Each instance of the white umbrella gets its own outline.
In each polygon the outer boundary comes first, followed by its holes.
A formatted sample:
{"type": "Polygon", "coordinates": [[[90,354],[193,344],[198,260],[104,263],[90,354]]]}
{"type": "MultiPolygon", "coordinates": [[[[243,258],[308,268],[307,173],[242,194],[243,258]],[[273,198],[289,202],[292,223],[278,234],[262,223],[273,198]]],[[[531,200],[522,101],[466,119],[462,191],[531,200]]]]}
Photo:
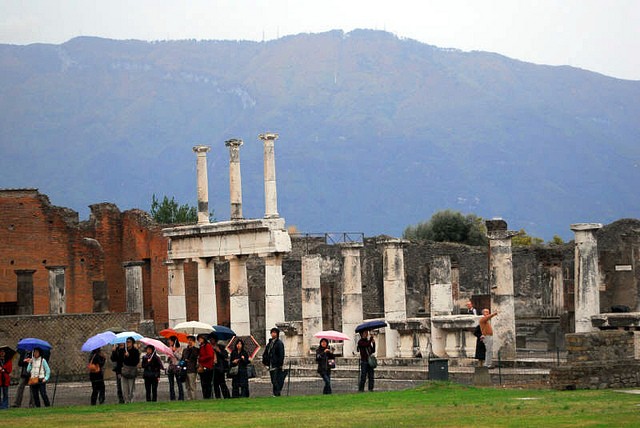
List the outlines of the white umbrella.
{"type": "Polygon", "coordinates": [[[214,329],[211,324],[204,323],[199,321],[188,321],[186,322],[178,323],[172,328],[176,331],[180,332],[184,332],[190,334],[210,333],[214,331],[214,329]]]}

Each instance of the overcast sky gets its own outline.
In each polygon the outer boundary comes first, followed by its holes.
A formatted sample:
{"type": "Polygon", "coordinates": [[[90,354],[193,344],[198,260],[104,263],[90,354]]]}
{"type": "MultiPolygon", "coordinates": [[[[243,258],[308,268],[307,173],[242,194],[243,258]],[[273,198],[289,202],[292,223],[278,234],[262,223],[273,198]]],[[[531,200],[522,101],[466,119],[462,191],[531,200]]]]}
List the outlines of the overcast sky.
{"type": "Polygon", "coordinates": [[[162,40],[174,39],[270,40],[290,34],[322,32],[340,28],[346,32],[357,28],[378,29],[440,47],[496,52],[514,58],[540,64],[569,65],[620,78],[640,80],[640,0],[443,0],[439,1],[421,0],[339,0],[223,0],[0,0],[0,43],[25,44],[40,42],[59,44],[77,36],[86,35],[118,39],[162,40]]]}

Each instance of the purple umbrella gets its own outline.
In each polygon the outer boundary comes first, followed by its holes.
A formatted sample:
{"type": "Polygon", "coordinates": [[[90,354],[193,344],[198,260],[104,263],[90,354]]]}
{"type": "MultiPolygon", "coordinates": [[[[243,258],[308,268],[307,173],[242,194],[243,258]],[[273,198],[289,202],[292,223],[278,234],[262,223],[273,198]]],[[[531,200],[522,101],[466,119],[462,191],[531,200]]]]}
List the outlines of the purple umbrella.
{"type": "Polygon", "coordinates": [[[86,352],[90,352],[95,349],[100,348],[106,345],[109,345],[116,336],[116,334],[110,331],[105,331],[89,338],[82,346],[81,351],[86,352]]]}

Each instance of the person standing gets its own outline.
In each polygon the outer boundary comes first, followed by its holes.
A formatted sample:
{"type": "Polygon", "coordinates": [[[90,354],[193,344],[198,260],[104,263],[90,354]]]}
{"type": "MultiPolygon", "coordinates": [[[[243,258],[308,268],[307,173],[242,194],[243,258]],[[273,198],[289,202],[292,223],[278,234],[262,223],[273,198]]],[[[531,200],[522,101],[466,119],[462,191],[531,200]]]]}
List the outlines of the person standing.
{"type": "Polygon", "coordinates": [[[248,372],[247,367],[250,362],[248,353],[244,348],[244,343],[242,339],[238,339],[235,345],[235,349],[232,351],[230,359],[231,367],[238,367],[238,372],[232,379],[232,398],[245,397],[249,397],[249,391],[248,372]]]}
{"type": "Polygon", "coordinates": [[[498,313],[497,311],[491,314],[489,309],[486,308],[482,310],[483,317],[479,320],[479,324],[482,334],[481,339],[484,343],[486,350],[486,356],[485,360],[486,364],[486,367],[490,369],[493,368],[493,354],[492,350],[493,346],[493,330],[490,322],[491,318],[495,317],[498,313]]]}
{"type": "MultiPolygon", "coordinates": [[[[25,388],[28,384],[30,374],[27,369],[29,363],[28,360],[31,356],[31,352],[24,350],[19,350],[19,356],[18,365],[21,371],[19,384],[16,390],[14,401],[11,407],[16,408],[21,407],[25,388]]],[[[29,388],[29,408],[34,407],[33,398],[29,388]]]]}
{"type": "Polygon", "coordinates": [[[216,399],[223,398],[230,398],[229,390],[226,384],[226,375],[229,365],[229,355],[223,344],[218,344],[218,339],[216,333],[211,333],[209,336],[209,340],[216,354],[216,361],[214,365],[213,380],[213,392],[216,399]]]}
{"type": "Polygon", "coordinates": [[[178,364],[182,358],[182,352],[180,348],[180,344],[176,336],[171,336],[169,339],[169,347],[173,352],[173,356],[169,356],[169,364],[167,372],[168,377],[170,401],[176,400],[175,387],[177,385],[178,395],[178,400],[183,401],[184,399],[184,394],[183,381],[184,383],[183,368],[178,364]]]}
{"type": "Polygon", "coordinates": [[[360,332],[360,338],[357,344],[357,348],[360,354],[360,375],[358,387],[358,392],[364,392],[365,381],[368,377],[368,391],[373,391],[374,387],[374,368],[369,363],[369,357],[375,352],[376,346],[373,336],[369,337],[369,332],[365,330],[360,332]]]}
{"type": "Polygon", "coordinates": [[[91,405],[102,404],[105,402],[104,366],[106,359],[99,347],[92,351],[89,357],[89,378],[91,383],[92,391],[90,401],[91,405]]]}
{"type": "Polygon", "coordinates": [[[317,370],[324,382],[323,394],[332,394],[331,383],[331,366],[330,362],[332,359],[335,363],[335,356],[330,348],[329,349],[328,340],[323,338],[320,341],[319,347],[316,350],[316,361],[318,365],[317,370]]]}
{"type": "Polygon", "coordinates": [[[160,375],[164,367],[162,361],[155,351],[155,347],[152,345],[146,345],[145,354],[142,358],[143,377],[145,386],[146,398],[146,402],[157,402],[157,393],[160,375]]]}
{"type": "Polygon", "coordinates": [[[476,338],[476,345],[474,358],[478,360],[478,366],[482,368],[486,355],[486,349],[485,344],[481,338],[482,336],[480,325],[477,325],[474,329],[473,333],[476,338]]]}
{"type": "Polygon", "coordinates": [[[122,369],[125,356],[125,343],[121,343],[113,346],[112,351],[110,358],[113,364],[113,370],[116,376],[117,395],[119,403],[121,404],[125,403],[124,398],[122,384],[122,369]]]}
{"type": "Polygon", "coordinates": [[[122,374],[123,394],[125,403],[130,403],[134,401],[135,391],[135,382],[137,375],[137,367],[140,361],[140,353],[135,345],[135,341],[133,337],[128,337],[126,340],[122,369],[122,374]]]}
{"type": "Polygon", "coordinates": [[[6,353],[4,349],[0,349],[0,409],[9,409],[9,395],[10,377],[12,370],[12,361],[10,358],[6,358],[6,353]]]}
{"type": "Polygon", "coordinates": [[[203,398],[207,399],[212,398],[213,369],[215,362],[215,353],[205,334],[198,334],[197,339],[199,343],[198,364],[198,372],[200,375],[200,381],[202,390],[203,398]]]}
{"type": "Polygon", "coordinates": [[[284,344],[282,342],[279,338],[280,330],[275,327],[270,330],[271,337],[265,349],[263,356],[263,364],[268,365],[272,386],[273,396],[280,396],[284,385],[284,381],[287,374],[283,369],[285,354],[284,344]]]}
{"type": "Polygon", "coordinates": [[[196,396],[196,388],[197,366],[199,350],[195,345],[196,343],[196,338],[191,335],[187,337],[188,344],[187,347],[182,354],[182,360],[186,369],[186,379],[185,384],[188,400],[194,400],[196,396]]]}
{"type": "Polygon", "coordinates": [[[30,379],[39,379],[33,385],[30,380],[30,388],[35,407],[40,407],[40,396],[41,396],[45,407],[49,407],[50,404],[46,389],[46,385],[50,377],[50,368],[47,362],[42,355],[42,349],[38,347],[35,347],[32,353],[32,357],[28,359],[29,363],[27,369],[30,374],[30,379]]]}

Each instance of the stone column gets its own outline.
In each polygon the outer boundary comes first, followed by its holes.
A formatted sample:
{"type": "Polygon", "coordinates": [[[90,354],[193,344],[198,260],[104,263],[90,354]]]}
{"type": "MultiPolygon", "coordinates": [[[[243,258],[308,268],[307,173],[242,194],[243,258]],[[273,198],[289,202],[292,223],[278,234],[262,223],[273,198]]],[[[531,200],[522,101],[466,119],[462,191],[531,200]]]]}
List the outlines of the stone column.
{"type": "Polygon", "coordinates": [[[322,320],[321,280],[320,262],[321,256],[317,254],[302,256],[301,264],[302,288],[302,313],[303,355],[309,354],[312,346],[319,343],[319,339],[315,338],[314,335],[323,329],[322,320]]]}
{"type": "Polygon", "coordinates": [[[207,162],[207,156],[206,154],[211,148],[203,145],[193,146],[193,150],[197,155],[197,160],[196,164],[197,174],[197,186],[198,208],[198,224],[205,224],[209,223],[208,191],[207,162]]]}
{"type": "MultiPolygon", "coordinates": [[[[431,263],[430,278],[430,298],[431,316],[452,315],[453,309],[452,284],[452,279],[451,260],[450,256],[435,256],[431,263]]],[[[440,357],[446,356],[446,331],[436,327],[432,321],[431,326],[431,333],[432,353],[440,357]]]]}
{"type": "Polygon", "coordinates": [[[591,316],[600,314],[599,284],[600,278],[598,258],[597,243],[595,232],[601,228],[603,224],[595,223],[578,223],[570,226],[575,235],[575,272],[574,276],[575,316],[575,332],[578,333],[590,332],[596,330],[592,325],[591,316]]]}
{"type": "Polygon", "coordinates": [[[274,145],[275,141],[278,137],[278,134],[274,133],[259,134],[259,137],[263,141],[264,147],[264,179],[265,201],[265,218],[275,218],[279,217],[277,206],[276,174],[275,165],[275,160],[274,145]]]}
{"type": "Polygon", "coordinates": [[[229,148],[230,160],[229,168],[230,180],[230,195],[231,211],[230,216],[231,220],[243,219],[242,206],[242,185],[241,180],[240,157],[239,150],[243,143],[243,141],[239,139],[230,139],[225,142],[225,145],[229,148]]]}
{"type": "Polygon", "coordinates": [[[230,256],[226,258],[229,262],[230,288],[230,313],[231,329],[239,336],[246,336],[251,334],[250,325],[249,292],[246,263],[247,256],[230,256]]]}
{"type": "Polygon", "coordinates": [[[266,336],[267,343],[270,336],[270,331],[276,324],[285,322],[284,299],[282,265],[282,255],[275,253],[264,256],[265,266],[265,323],[266,336]]]}
{"type": "Polygon", "coordinates": [[[352,357],[356,356],[356,350],[357,340],[355,337],[355,328],[363,322],[363,305],[362,288],[361,265],[361,249],[364,245],[360,243],[342,243],[340,244],[343,261],[343,267],[342,280],[343,284],[342,305],[342,332],[355,339],[353,340],[343,342],[343,357],[352,357]]]}
{"type": "Polygon", "coordinates": [[[198,269],[198,313],[199,321],[213,325],[217,324],[217,306],[215,288],[215,281],[214,260],[210,258],[206,259],[200,257],[197,261],[198,269]]]}
{"type": "Polygon", "coordinates": [[[507,224],[503,219],[486,220],[487,234],[489,241],[489,280],[491,297],[492,311],[498,311],[498,315],[491,320],[493,331],[493,347],[494,361],[497,361],[498,352],[501,359],[513,359],[516,355],[516,339],[515,316],[513,270],[511,240],[518,232],[507,230],[507,224]]]}
{"type": "Polygon", "coordinates": [[[173,328],[176,324],[187,321],[186,302],[184,271],[184,260],[174,260],[166,262],[168,273],[168,309],[169,327],[173,328]]]}
{"type": "Polygon", "coordinates": [[[544,315],[550,317],[560,316],[564,311],[564,279],[562,267],[562,258],[560,253],[556,256],[552,256],[548,266],[548,278],[545,278],[545,286],[543,290],[542,300],[544,315]]]}
{"type": "Polygon", "coordinates": [[[49,285],[49,296],[50,314],[62,314],[66,313],[66,304],[65,281],[65,267],[59,266],[48,266],[49,285]]]}
{"type": "Polygon", "coordinates": [[[142,267],[146,263],[142,261],[131,261],[123,263],[123,266],[125,270],[126,298],[126,311],[130,313],[140,313],[140,320],[144,319],[143,282],[142,271],[142,267]]]}
{"type": "MultiPolygon", "coordinates": [[[[383,263],[383,282],[384,300],[385,318],[388,323],[406,321],[406,291],[405,286],[404,263],[403,247],[408,241],[397,239],[390,239],[379,242],[384,246],[383,263]]],[[[386,354],[387,358],[395,357],[400,355],[399,342],[399,335],[398,331],[387,327],[385,330],[386,354]]]]}

